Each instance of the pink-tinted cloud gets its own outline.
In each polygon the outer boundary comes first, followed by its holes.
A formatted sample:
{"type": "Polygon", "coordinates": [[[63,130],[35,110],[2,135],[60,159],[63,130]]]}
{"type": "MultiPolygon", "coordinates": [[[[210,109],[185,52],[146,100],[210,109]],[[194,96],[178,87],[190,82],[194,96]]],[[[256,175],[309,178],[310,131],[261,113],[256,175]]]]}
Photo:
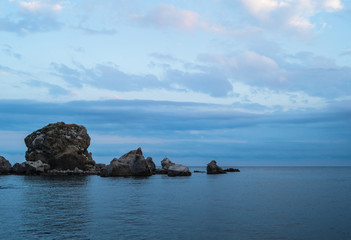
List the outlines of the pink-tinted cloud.
{"type": "Polygon", "coordinates": [[[155,8],[144,15],[133,15],[132,18],[140,23],[155,26],[161,28],[175,28],[188,31],[202,30],[211,32],[222,33],[226,32],[225,28],[219,25],[208,23],[202,20],[200,15],[194,11],[184,10],[176,7],[172,5],[162,4],[155,8]]]}

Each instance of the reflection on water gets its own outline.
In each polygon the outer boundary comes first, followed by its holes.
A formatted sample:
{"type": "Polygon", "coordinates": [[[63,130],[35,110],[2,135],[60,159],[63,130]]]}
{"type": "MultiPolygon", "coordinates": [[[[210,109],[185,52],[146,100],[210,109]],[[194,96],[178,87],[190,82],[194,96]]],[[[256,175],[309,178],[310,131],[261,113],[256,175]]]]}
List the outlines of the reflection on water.
{"type": "Polygon", "coordinates": [[[7,176],[0,176],[0,228],[1,238],[8,239],[351,239],[351,210],[349,206],[351,195],[349,188],[351,184],[351,168],[314,169],[284,168],[241,168],[241,172],[223,175],[194,174],[190,177],[169,178],[163,175],[158,175],[147,178],[101,178],[97,176],[75,177],[7,176]]]}

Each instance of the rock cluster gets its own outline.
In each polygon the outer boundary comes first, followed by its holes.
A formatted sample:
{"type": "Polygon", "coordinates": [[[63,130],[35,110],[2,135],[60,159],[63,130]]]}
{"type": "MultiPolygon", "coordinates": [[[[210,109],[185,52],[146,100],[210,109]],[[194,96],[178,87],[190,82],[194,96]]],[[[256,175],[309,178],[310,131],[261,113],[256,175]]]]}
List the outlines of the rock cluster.
{"type": "Polygon", "coordinates": [[[95,165],[91,155],[87,150],[90,144],[90,138],[85,127],[74,124],[66,124],[62,121],[57,123],[48,125],[43,128],[36,131],[29,135],[25,139],[25,143],[28,149],[26,152],[25,157],[28,162],[35,162],[40,160],[43,163],[50,165],[50,169],[68,170],[73,170],[76,168],[83,170],[87,170],[91,168],[95,165]]]}
{"type": "Polygon", "coordinates": [[[224,174],[227,172],[225,171],[220,167],[217,164],[215,160],[212,160],[207,166],[207,174],[224,174]]]}
{"type": "MultiPolygon", "coordinates": [[[[118,158],[114,158],[109,165],[101,164],[96,164],[92,158],[92,154],[87,151],[90,144],[90,138],[85,127],[74,124],[65,124],[63,121],[58,123],[50,124],[32,133],[25,138],[25,143],[28,149],[25,155],[26,161],[22,163],[17,163],[12,167],[8,160],[0,155],[0,174],[8,174],[12,173],[22,175],[89,175],[93,174],[105,177],[128,176],[150,176],[153,174],[166,174],[171,177],[178,176],[190,176],[191,174],[188,167],[180,164],[175,164],[168,158],[164,158],[161,162],[162,169],[157,168],[151,157],[144,158],[141,148],[131,151],[118,158]]],[[[239,172],[239,169],[229,168],[224,170],[213,160],[207,166],[207,174],[220,174],[228,172],[239,172]]],[[[201,171],[193,171],[201,173],[201,171]]]]}
{"type": "Polygon", "coordinates": [[[0,156],[0,175],[7,174],[9,174],[11,171],[12,166],[11,165],[9,161],[2,156],[0,156]]]}
{"type": "Polygon", "coordinates": [[[155,168],[155,164],[149,156],[146,160],[144,157],[141,148],[136,149],[138,150],[133,150],[125,154],[119,158],[114,158],[106,168],[102,172],[101,176],[105,177],[126,176],[151,176],[155,168]]]}

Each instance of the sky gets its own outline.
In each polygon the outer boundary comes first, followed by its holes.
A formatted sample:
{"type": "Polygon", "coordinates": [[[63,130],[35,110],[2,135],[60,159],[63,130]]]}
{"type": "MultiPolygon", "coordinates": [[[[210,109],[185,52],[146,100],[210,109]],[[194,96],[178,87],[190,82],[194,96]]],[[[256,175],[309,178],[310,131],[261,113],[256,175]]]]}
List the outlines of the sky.
{"type": "Polygon", "coordinates": [[[168,157],[174,162],[191,166],[198,165],[204,166],[213,159],[223,166],[351,166],[351,0],[208,0],[204,1],[110,0],[0,0],[0,154],[12,162],[23,162],[26,149],[23,139],[30,133],[51,123],[62,121],[86,126],[91,139],[90,149],[96,162],[106,163],[133,149],[141,147],[145,156],[152,156],[157,166],[164,157],[168,157]]]}

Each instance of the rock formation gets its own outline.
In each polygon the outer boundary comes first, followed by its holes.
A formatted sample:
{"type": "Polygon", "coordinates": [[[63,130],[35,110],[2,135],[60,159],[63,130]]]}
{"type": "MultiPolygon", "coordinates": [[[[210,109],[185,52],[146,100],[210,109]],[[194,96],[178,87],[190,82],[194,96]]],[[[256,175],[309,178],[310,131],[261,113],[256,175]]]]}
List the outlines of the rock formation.
{"type": "Polygon", "coordinates": [[[87,150],[90,144],[90,138],[85,127],[74,124],[66,124],[62,122],[47,125],[43,128],[36,131],[29,135],[25,139],[25,143],[28,148],[25,155],[27,161],[31,162],[40,161],[43,163],[49,164],[51,169],[64,170],[73,170],[76,168],[83,170],[88,170],[94,167],[95,163],[92,158],[91,154],[87,150]]]}
{"type": "Polygon", "coordinates": [[[185,166],[178,164],[173,164],[175,165],[171,165],[168,169],[168,176],[174,177],[175,176],[190,176],[191,174],[191,172],[190,172],[188,167],[186,166],[185,166]]]}
{"type": "Polygon", "coordinates": [[[171,162],[169,158],[164,158],[161,162],[162,169],[167,170],[168,170],[169,167],[173,165],[175,165],[175,163],[171,162]]]}
{"type": "Polygon", "coordinates": [[[238,169],[230,168],[226,168],[228,169],[224,169],[224,171],[229,172],[240,172],[240,170],[238,169]]]}
{"type": "Polygon", "coordinates": [[[207,166],[207,174],[224,174],[227,172],[225,171],[220,167],[217,164],[215,160],[212,160],[207,166]]]}
{"type": "Polygon", "coordinates": [[[152,175],[153,168],[154,164],[150,157],[147,162],[144,157],[141,148],[136,149],[138,150],[133,150],[125,154],[119,158],[114,158],[111,162],[106,168],[106,169],[102,171],[101,176],[107,177],[122,176],[148,176],[152,175]]]}
{"type": "Polygon", "coordinates": [[[42,162],[43,161],[39,160],[37,161],[28,161],[21,163],[22,164],[17,163],[12,167],[12,171],[14,174],[23,175],[40,175],[45,173],[50,169],[50,165],[42,162]]]}
{"type": "Polygon", "coordinates": [[[6,159],[4,157],[0,156],[0,175],[5,174],[9,174],[11,170],[11,166],[10,162],[6,159]]]}

